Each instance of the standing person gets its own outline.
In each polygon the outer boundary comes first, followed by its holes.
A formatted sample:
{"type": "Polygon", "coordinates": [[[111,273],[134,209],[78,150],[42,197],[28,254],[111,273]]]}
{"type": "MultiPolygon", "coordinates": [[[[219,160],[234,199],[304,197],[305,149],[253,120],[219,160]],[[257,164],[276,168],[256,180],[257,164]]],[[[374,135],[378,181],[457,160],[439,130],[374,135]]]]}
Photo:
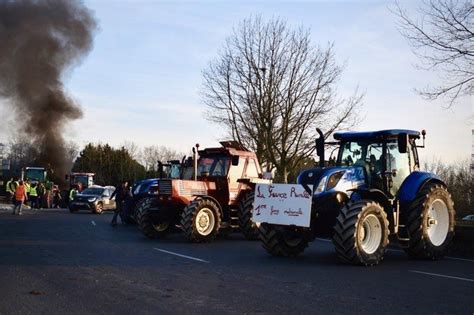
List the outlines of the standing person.
{"type": "Polygon", "coordinates": [[[75,195],[76,196],[78,192],[77,186],[79,185],[74,185],[71,190],[69,194],[69,203],[71,203],[74,199],[75,195]]]}
{"type": "Polygon", "coordinates": [[[18,215],[22,215],[22,211],[23,203],[27,200],[27,196],[25,187],[23,181],[20,180],[18,185],[15,191],[15,205],[13,209],[13,213],[11,214],[16,214],[18,209],[18,215]]]}
{"type": "Polygon", "coordinates": [[[41,209],[43,206],[44,201],[45,189],[44,185],[41,181],[38,185],[37,189],[38,197],[37,204],[38,202],[38,209],[41,209]]]}
{"type": "Polygon", "coordinates": [[[60,208],[60,203],[62,199],[59,188],[57,185],[54,185],[53,190],[53,203],[52,208],[60,208]]]}
{"type": "MultiPolygon", "coordinates": [[[[30,194],[30,187],[31,189],[30,181],[27,177],[25,182],[24,180],[25,191],[26,191],[27,200],[29,200],[30,194]]],[[[25,201],[24,204],[25,206],[27,203],[27,201],[25,201]]]]}
{"type": "Polygon", "coordinates": [[[51,192],[53,187],[53,183],[51,181],[47,180],[45,184],[45,194],[44,196],[46,208],[51,208],[51,204],[52,196],[51,192]]]}
{"type": "Polygon", "coordinates": [[[15,190],[14,189],[14,183],[13,178],[9,178],[11,179],[6,183],[5,189],[7,194],[8,200],[13,200],[15,190]]]}
{"type": "Polygon", "coordinates": [[[38,202],[38,198],[37,183],[33,183],[30,187],[29,199],[31,200],[30,206],[32,207],[30,208],[37,210],[39,207],[38,202]]]}
{"type": "Polygon", "coordinates": [[[117,225],[117,217],[119,214],[121,219],[122,225],[125,221],[124,220],[124,213],[125,213],[127,209],[126,208],[129,201],[132,197],[132,195],[128,186],[128,181],[123,181],[123,183],[119,186],[117,186],[115,190],[110,197],[111,200],[115,195],[116,207],[115,212],[112,220],[111,223],[112,227],[117,225]]]}

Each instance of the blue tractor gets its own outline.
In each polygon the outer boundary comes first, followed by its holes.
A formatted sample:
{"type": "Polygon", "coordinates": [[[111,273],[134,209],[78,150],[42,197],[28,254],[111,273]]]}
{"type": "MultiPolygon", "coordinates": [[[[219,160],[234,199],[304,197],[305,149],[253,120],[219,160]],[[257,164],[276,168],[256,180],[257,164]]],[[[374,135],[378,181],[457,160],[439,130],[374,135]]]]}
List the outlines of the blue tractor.
{"type": "Polygon", "coordinates": [[[340,132],[334,134],[335,142],[325,142],[323,134],[318,128],[319,137],[316,141],[316,150],[320,160],[319,167],[303,171],[298,177],[298,181],[312,197],[310,228],[306,228],[290,225],[286,226],[262,223],[259,229],[264,248],[271,254],[281,256],[295,256],[303,252],[309,242],[320,236],[331,236],[338,257],[349,263],[360,265],[375,265],[382,261],[386,249],[390,241],[398,242],[410,257],[421,259],[440,259],[445,255],[454,235],[455,215],[454,204],[445,184],[437,175],[421,171],[417,148],[424,148],[425,131],[400,130],[386,130],[371,132],[340,132]],[[325,162],[325,147],[335,145],[339,148],[337,158],[325,162]],[[421,135],[423,139],[423,145],[416,145],[421,135]]]}

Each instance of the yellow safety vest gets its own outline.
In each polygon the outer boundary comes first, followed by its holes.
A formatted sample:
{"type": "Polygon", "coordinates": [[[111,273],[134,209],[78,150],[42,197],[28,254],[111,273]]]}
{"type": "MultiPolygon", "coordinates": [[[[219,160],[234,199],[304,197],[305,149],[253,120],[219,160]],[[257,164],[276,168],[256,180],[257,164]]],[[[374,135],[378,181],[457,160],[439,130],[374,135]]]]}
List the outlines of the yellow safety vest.
{"type": "Polygon", "coordinates": [[[9,193],[13,193],[12,189],[10,188],[12,187],[10,187],[13,182],[12,181],[8,181],[6,185],[6,192],[9,193]]]}
{"type": "Polygon", "coordinates": [[[37,187],[30,187],[30,196],[35,197],[37,197],[38,196],[37,191],[37,187]]]}
{"type": "Polygon", "coordinates": [[[30,192],[30,185],[25,182],[24,184],[26,193],[29,194],[30,192]]]}

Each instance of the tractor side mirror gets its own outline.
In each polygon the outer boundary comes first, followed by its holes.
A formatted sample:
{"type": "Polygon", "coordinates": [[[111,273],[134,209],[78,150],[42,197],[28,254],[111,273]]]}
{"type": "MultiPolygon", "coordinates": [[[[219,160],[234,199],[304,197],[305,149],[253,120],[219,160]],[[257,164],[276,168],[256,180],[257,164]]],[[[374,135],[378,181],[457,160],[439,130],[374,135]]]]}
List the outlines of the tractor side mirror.
{"type": "Polygon", "coordinates": [[[238,166],[239,164],[239,156],[232,156],[232,166],[238,166]]]}
{"type": "Polygon", "coordinates": [[[407,153],[408,147],[408,135],[405,133],[400,133],[398,136],[398,151],[403,154],[403,153],[407,153]]]}

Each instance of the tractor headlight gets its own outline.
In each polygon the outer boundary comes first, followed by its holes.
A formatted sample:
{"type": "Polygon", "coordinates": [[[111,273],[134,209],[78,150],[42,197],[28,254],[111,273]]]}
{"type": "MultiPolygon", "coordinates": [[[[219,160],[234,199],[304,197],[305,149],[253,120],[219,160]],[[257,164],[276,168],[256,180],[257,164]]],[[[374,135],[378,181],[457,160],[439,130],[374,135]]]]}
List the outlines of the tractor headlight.
{"type": "Polygon", "coordinates": [[[317,187],[314,192],[314,194],[318,194],[324,191],[325,189],[327,178],[327,176],[324,176],[320,181],[317,187]]]}
{"type": "Polygon", "coordinates": [[[159,186],[157,185],[152,185],[149,189],[148,193],[150,194],[157,195],[159,192],[159,186]]]}
{"type": "Polygon", "coordinates": [[[95,197],[91,197],[93,198],[89,198],[88,201],[89,202],[94,202],[98,199],[95,197]]]}
{"type": "Polygon", "coordinates": [[[344,171],[338,171],[340,172],[333,173],[328,179],[326,185],[326,190],[329,190],[337,186],[337,185],[344,174],[344,171]]]}

